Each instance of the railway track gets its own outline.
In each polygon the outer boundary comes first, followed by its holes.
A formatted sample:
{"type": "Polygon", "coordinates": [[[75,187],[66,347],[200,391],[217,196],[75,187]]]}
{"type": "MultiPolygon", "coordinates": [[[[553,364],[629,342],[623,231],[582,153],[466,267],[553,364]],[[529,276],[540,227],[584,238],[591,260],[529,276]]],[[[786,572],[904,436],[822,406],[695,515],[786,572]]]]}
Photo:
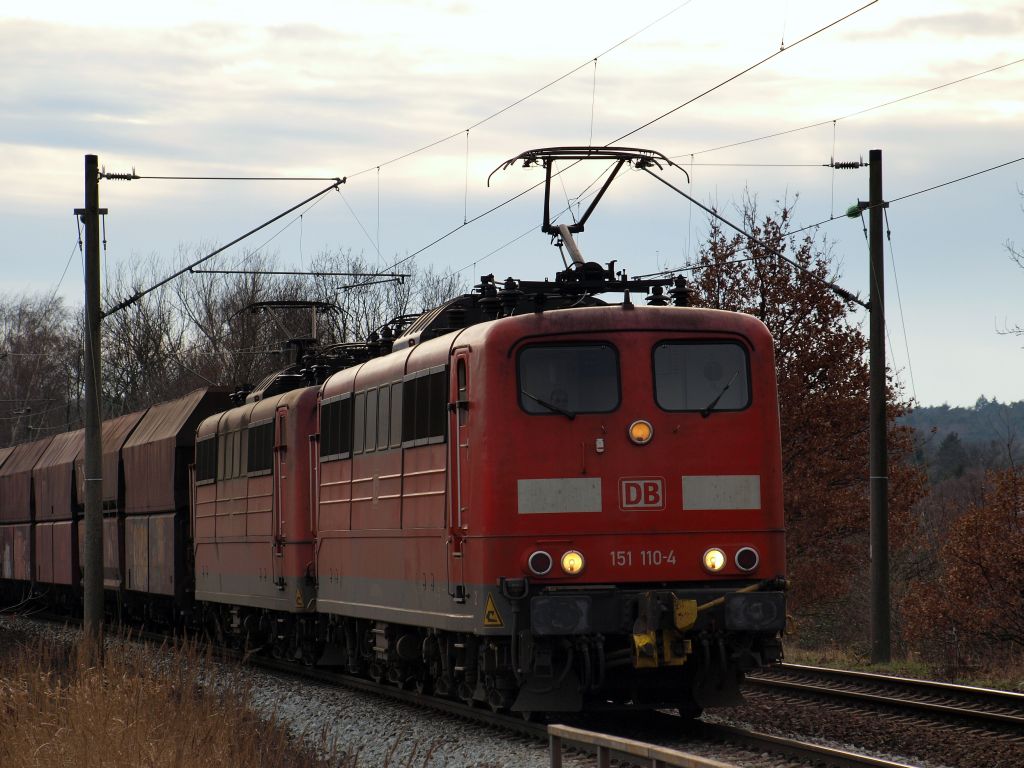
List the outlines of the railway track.
{"type": "MultiPolygon", "coordinates": [[[[567,725],[557,735],[561,748],[594,756],[604,766],[614,757],[619,767],[655,765],[654,758],[644,758],[645,753],[659,754],[667,750],[686,754],[686,760],[676,763],[660,761],[656,765],[685,765],[691,768],[730,766],[760,768],[791,768],[802,765],[826,768],[913,768],[908,764],[834,748],[794,738],[784,738],[740,727],[698,722],[686,724],[677,716],[661,712],[641,716],[637,714],[557,718],[542,722],[478,707],[470,707],[460,701],[423,694],[393,685],[261,657],[253,657],[259,666],[286,675],[297,675],[382,696],[418,707],[427,707],[458,719],[470,721],[541,742],[550,742],[554,733],[548,725],[567,725]]],[[[552,746],[552,767],[563,763],[552,746]]]]}
{"type": "Polygon", "coordinates": [[[908,761],[960,768],[1018,768],[1024,764],[1024,695],[983,689],[880,675],[791,665],[785,665],[751,675],[743,690],[747,703],[729,716],[745,726],[777,733],[813,733],[837,743],[856,744],[857,748],[880,754],[899,753],[908,761]]]}
{"type": "Polygon", "coordinates": [[[1013,726],[1024,732],[1024,694],[983,688],[867,673],[791,664],[783,665],[746,676],[747,688],[770,688],[843,698],[859,702],[885,705],[934,715],[955,717],[974,722],[983,728],[999,724],[1013,726]]]}

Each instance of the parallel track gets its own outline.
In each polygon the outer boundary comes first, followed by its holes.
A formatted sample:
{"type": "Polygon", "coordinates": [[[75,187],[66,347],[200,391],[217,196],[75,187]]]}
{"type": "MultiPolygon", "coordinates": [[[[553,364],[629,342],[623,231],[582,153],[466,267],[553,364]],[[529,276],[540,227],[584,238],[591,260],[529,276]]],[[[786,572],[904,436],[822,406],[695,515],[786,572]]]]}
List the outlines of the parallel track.
{"type": "Polygon", "coordinates": [[[981,727],[990,727],[996,724],[1016,726],[1024,730],[1024,694],[982,688],[851,671],[790,664],[748,675],[745,684],[751,688],[772,688],[891,706],[942,716],[951,716],[975,722],[981,727]]]}

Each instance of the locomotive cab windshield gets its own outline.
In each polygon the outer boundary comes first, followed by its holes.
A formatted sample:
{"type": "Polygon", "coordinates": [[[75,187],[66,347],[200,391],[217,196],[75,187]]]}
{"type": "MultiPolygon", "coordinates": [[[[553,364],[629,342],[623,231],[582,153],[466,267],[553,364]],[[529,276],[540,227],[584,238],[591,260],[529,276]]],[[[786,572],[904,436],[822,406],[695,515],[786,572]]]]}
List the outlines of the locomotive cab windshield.
{"type": "Polygon", "coordinates": [[[744,410],[750,403],[749,364],[747,352],[740,344],[733,342],[666,341],[656,345],[653,352],[654,388],[657,404],[665,411],[699,411],[703,415],[717,410],[728,411],[744,410]]]}
{"type": "Polygon", "coordinates": [[[525,347],[519,354],[518,367],[520,406],[529,414],[561,414],[571,419],[582,413],[607,413],[617,409],[621,400],[618,355],[617,350],[611,345],[603,343],[581,343],[577,344],[538,344],[525,347]]]}

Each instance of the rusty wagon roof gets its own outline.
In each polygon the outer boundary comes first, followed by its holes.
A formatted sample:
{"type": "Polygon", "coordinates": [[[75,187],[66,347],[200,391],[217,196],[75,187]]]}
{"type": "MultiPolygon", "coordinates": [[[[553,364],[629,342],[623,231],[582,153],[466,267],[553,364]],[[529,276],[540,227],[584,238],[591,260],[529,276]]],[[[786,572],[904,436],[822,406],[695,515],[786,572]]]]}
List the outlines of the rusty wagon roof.
{"type": "MultiPolygon", "coordinates": [[[[117,502],[119,483],[120,462],[121,450],[125,442],[147,411],[142,410],[105,420],[102,425],[102,500],[104,504],[117,502]]],[[[84,450],[76,459],[76,472],[77,478],[76,487],[77,499],[80,504],[85,504],[85,480],[84,465],[85,459],[84,450]]]]}
{"type": "Polygon", "coordinates": [[[0,522],[24,522],[32,520],[31,493],[31,485],[32,469],[53,438],[47,437],[40,440],[15,446],[11,454],[0,468],[0,522]]]}
{"type": "Polygon", "coordinates": [[[196,427],[203,418],[217,411],[229,408],[230,402],[227,390],[218,388],[202,388],[175,400],[155,405],[148,410],[125,441],[122,450],[125,478],[125,512],[132,514],[170,511],[184,506],[187,502],[187,468],[192,458],[177,449],[186,449],[194,444],[196,427]]]}
{"type": "Polygon", "coordinates": [[[73,479],[75,460],[84,447],[84,428],[75,431],[55,435],[31,471],[35,486],[36,520],[62,520],[71,519],[73,512],[73,479]]]}
{"type": "Polygon", "coordinates": [[[11,447],[0,448],[0,466],[1,468],[9,456],[14,452],[15,446],[9,446],[11,447]]]}

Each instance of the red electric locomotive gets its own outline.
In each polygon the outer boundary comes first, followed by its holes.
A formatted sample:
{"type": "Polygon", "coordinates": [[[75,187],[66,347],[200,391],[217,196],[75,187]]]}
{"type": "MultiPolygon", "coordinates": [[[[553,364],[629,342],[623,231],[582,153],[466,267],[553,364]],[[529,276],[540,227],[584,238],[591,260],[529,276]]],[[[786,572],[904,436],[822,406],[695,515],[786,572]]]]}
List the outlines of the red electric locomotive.
{"type": "Polygon", "coordinates": [[[687,711],[735,700],[742,671],[779,660],[784,619],[784,554],[779,433],[772,342],[765,326],[753,317],[719,311],[665,306],[601,305],[589,296],[597,288],[643,291],[643,281],[618,281],[594,264],[563,273],[555,283],[510,283],[501,291],[485,279],[481,294],[463,297],[420,319],[383,356],[334,375],[322,387],[320,409],[320,474],[316,560],[319,637],[355,670],[516,711],[574,711],[587,708],[677,706],[687,711]],[[543,309],[544,304],[593,303],[590,307],[543,309]]]}

